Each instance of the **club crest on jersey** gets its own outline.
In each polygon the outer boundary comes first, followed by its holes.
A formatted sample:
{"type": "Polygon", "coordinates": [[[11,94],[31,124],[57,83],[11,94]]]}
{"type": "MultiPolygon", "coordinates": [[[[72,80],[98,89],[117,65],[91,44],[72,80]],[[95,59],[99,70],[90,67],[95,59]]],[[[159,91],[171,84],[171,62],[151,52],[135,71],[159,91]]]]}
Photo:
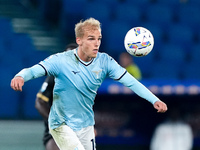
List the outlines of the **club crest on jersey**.
{"type": "Polygon", "coordinates": [[[102,69],[96,71],[92,71],[95,75],[98,80],[100,78],[100,74],[102,71],[102,69]]]}

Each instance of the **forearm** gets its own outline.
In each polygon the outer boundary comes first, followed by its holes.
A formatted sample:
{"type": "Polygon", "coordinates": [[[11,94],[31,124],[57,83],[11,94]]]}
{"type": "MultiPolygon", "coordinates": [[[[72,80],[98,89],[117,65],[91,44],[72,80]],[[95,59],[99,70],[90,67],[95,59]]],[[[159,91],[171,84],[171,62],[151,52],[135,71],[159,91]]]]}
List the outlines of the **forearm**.
{"type": "Polygon", "coordinates": [[[16,77],[17,76],[21,76],[23,78],[25,82],[35,78],[37,78],[45,75],[46,72],[45,71],[43,67],[39,65],[34,65],[34,66],[30,68],[26,68],[22,70],[14,76],[16,77]]]}
{"type": "Polygon", "coordinates": [[[147,100],[153,104],[157,101],[159,100],[155,95],[142,84],[134,78],[127,72],[119,81],[121,83],[125,86],[129,88],[139,96],[147,100]]]}

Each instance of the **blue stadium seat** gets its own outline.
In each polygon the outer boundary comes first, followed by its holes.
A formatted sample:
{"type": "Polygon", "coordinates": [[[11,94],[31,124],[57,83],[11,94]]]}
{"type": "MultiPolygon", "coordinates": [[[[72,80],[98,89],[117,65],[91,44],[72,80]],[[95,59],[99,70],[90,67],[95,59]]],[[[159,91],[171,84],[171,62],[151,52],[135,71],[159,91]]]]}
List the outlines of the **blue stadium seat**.
{"type": "Polygon", "coordinates": [[[13,118],[17,115],[19,107],[19,93],[21,92],[17,92],[11,89],[10,84],[11,80],[14,76],[13,72],[11,67],[7,65],[5,65],[1,63],[0,66],[1,72],[0,76],[1,80],[0,89],[0,98],[1,96],[0,104],[1,102],[0,109],[0,117],[3,118],[13,118]]]}
{"type": "Polygon", "coordinates": [[[41,118],[40,114],[38,112],[35,107],[35,103],[36,95],[39,90],[41,86],[44,81],[45,77],[42,77],[40,78],[28,81],[24,86],[23,89],[24,96],[23,109],[22,107],[23,111],[23,115],[25,118],[32,119],[36,119],[41,118]]]}
{"type": "Polygon", "coordinates": [[[20,71],[24,66],[26,62],[23,62],[23,61],[20,55],[21,53],[21,52],[17,55],[16,55],[13,53],[5,53],[5,55],[1,60],[1,65],[2,65],[6,66],[12,70],[11,74],[13,75],[20,71]]]}
{"type": "Polygon", "coordinates": [[[146,18],[148,22],[151,22],[156,24],[160,26],[164,29],[166,29],[170,23],[174,21],[174,18],[173,11],[170,6],[159,4],[161,5],[157,4],[154,4],[147,8],[145,15],[145,19],[146,18]]]}
{"type": "Polygon", "coordinates": [[[196,35],[196,37],[195,37],[197,41],[197,43],[200,43],[200,30],[197,30],[197,34],[195,31],[196,35]]]}
{"type": "Polygon", "coordinates": [[[37,2],[38,4],[38,8],[40,15],[39,14],[40,19],[41,19],[48,24],[49,27],[49,23],[52,24],[57,24],[59,20],[60,12],[61,4],[62,0],[37,0],[36,4],[37,2]]]}
{"type": "Polygon", "coordinates": [[[199,63],[193,62],[189,62],[191,63],[186,63],[182,66],[182,70],[183,78],[186,79],[200,79],[200,72],[199,63]]]}
{"type": "MultiPolygon", "coordinates": [[[[5,58],[6,48],[5,43],[3,37],[0,37],[0,58],[1,60],[4,56],[5,58]]],[[[1,61],[0,60],[0,62],[1,62],[1,61]]]]}
{"type": "Polygon", "coordinates": [[[88,18],[92,17],[100,21],[102,25],[102,29],[106,28],[106,27],[108,24],[112,16],[112,13],[110,8],[106,3],[96,2],[95,1],[93,2],[87,3],[85,6],[85,8],[83,12],[83,18],[87,19],[88,18]]]}
{"type": "Polygon", "coordinates": [[[142,57],[134,57],[134,62],[137,64],[141,71],[142,75],[142,79],[149,79],[151,76],[151,70],[152,72],[151,68],[155,65],[153,64],[156,63],[155,56],[155,51],[151,50],[153,51],[146,56],[142,57]]]}
{"type": "Polygon", "coordinates": [[[156,0],[156,3],[164,5],[167,5],[174,8],[176,7],[177,9],[177,5],[178,6],[182,3],[178,0],[156,0]]]}
{"type": "Polygon", "coordinates": [[[156,63],[154,63],[154,64],[151,68],[151,78],[154,79],[180,79],[181,77],[181,72],[180,68],[181,66],[175,63],[167,61],[160,61],[156,63]]]}
{"type": "Polygon", "coordinates": [[[191,48],[191,45],[195,44],[194,43],[194,36],[195,38],[193,30],[191,29],[192,28],[183,24],[171,24],[168,30],[167,34],[168,40],[170,43],[183,46],[187,49],[191,48]]]}
{"type": "Polygon", "coordinates": [[[17,72],[22,69],[20,68],[27,67],[29,59],[36,59],[31,56],[33,51],[35,51],[35,48],[32,42],[32,40],[28,34],[20,33],[16,33],[14,34],[13,35],[12,40],[9,46],[9,48],[7,52],[7,56],[4,58],[3,59],[3,63],[8,65],[9,67],[13,68],[14,73],[15,72],[17,72]]]}
{"type": "Polygon", "coordinates": [[[11,21],[11,19],[2,17],[0,17],[0,36],[1,34],[3,38],[6,43],[7,43],[11,40],[13,33],[13,29],[11,21]]]}
{"type": "Polygon", "coordinates": [[[125,3],[118,5],[117,7],[113,8],[115,13],[114,14],[114,18],[119,21],[126,22],[130,24],[134,27],[139,26],[142,20],[142,14],[140,8],[136,7],[138,6],[133,5],[129,5],[125,3]]]}
{"type": "Polygon", "coordinates": [[[200,5],[200,1],[198,0],[189,0],[189,4],[195,5],[199,6],[200,5]]]}
{"type": "Polygon", "coordinates": [[[103,34],[105,41],[106,49],[104,51],[106,52],[116,59],[118,59],[120,53],[126,51],[124,47],[124,39],[126,34],[132,27],[128,24],[124,22],[118,21],[111,21],[106,28],[104,34],[103,34]]]}
{"type": "Polygon", "coordinates": [[[151,5],[151,2],[153,1],[149,0],[124,0],[123,2],[129,5],[139,6],[141,8],[145,8],[150,5],[151,5]]]}
{"type": "MultiPolygon", "coordinates": [[[[13,90],[12,90],[10,86],[3,86],[5,87],[0,86],[0,98],[1,96],[0,104],[1,102],[0,109],[0,118],[3,119],[10,119],[17,118],[19,114],[19,106],[22,102],[21,103],[19,98],[20,92],[17,92],[13,90]]],[[[10,84],[10,81],[7,83],[10,84]]]]}
{"type": "Polygon", "coordinates": [[[199,58],[200,54],[200,44],[196,44],[198,45],[193,45],[188,53],[190,54],[188,54],[190,57],[190,62],[198,64],[200,64],[200,56],[199,58]]]}
{"type": "Polygon", "coordinates": [[[181,45],[173,44],[167,43],[169,44],[163,44],[163,46],[161,48],[159,55],[161,61],[165,61],[168,62],[166,61],[172,62],[178,64],[183,64],[186,60],[186,55],[187,57],[186,53],[187,55],[186,51],[181,45]]]}
{"type": "Polygon", "coordinates": [[[4,87],[9,86],[10,86],[10,82],[11,80],[14,76],[13,69],[12,71],[13,68],[8,65],[1,63],[0,66],[1,72],[0,76],[1,78],[1,82],[0,86],[2,87],[6,86],[4,87]]]}
{"type": "Polygon", "coordinates": [[[180,7],[177,12],[177,18],[180,23],[187,25],[192,27],[194,31],[197,31],[199,28],[200,23],[200,19],[199,15],[200,13],[200,9],[198,5],[185,5],[181,7],[180,7]]]}
{"type": "Polygon", "coordinates": [[[83,12],[84,8],[83,6],[88,3],[88,0],[71,0],[73,1],[66,0],[62,0],[62,2],[63,8],[62,8],[65,13],[68,13],[72,15],[75,14],[79,14],[83,12]]]}
{"type": "Polygon", "coordinates": [[[19,55],[19,53],[22,58],[26,58],[26,57],[31,55],[33,51],[34,52],[36,50],[35,46],[34,46],[32,38],[27,34],[25,33],[16,33],[12,35],[14,36],[13,37],[10,45],[10,52],[12,52],[14,54],[19,55]]]}
{"type": "Polygon", "coordinates": [[[82,19],[86,19],[82,16],[85,6],[88,2],[87,0],[62,0],[62,7],[60,17],[60,26],[63,35],[74,39],[74,32],[75,24],[79,22],[82,19]]]}
{"type": "Polygon", "coordinates": [[[21,53],[21,55],[26,55],[26,56],[30,54],[31,52],[36,50],[35,46],[34,46],[32,38],[27,34],[25,33],[14,33],[12,39],[10,47],[11,48],[10,51],[14,53],[16,52],[17,53],[21,53]]]}
{"type": "Polygon", "coordinates": [[[121,1],[119,0],[93,0],[93,2],[99,2],[107,5],[111,8],[115,8],[117,5],[121,5],[121,1]]]}
{"type": "Polygon", "coordinates": [[[41,51],[37,50],[33,52],[32,52],[31,56],[28,57],[27,64],[28,67],[32,66],[39,63],[39,62],[44,60],[45,59],[49,56],[50,56],[50,52],[46,51],[41,51]],[[35,59],[32,59],[33,58],[35,59]]]}

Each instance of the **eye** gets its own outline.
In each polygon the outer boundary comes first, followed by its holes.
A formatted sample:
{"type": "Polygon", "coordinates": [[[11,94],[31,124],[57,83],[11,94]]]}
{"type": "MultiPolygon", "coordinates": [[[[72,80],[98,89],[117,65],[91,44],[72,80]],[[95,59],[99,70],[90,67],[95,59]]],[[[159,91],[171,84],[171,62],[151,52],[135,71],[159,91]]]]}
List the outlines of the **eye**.
{"type": "Polygon", "coordinates": [[[87,40],[94,40],[94,38],[90,38],[87,40]]]}

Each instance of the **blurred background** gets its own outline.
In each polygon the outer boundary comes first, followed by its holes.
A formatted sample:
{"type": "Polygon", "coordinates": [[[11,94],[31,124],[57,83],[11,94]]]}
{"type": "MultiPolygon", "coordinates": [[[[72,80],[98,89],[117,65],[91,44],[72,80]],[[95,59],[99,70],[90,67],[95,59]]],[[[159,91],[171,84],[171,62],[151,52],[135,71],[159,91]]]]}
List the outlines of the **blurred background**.
{"type": "MultiPolygon", "coordinates": [[[[43,122],[41,117],[35,108],[35,98],[45,78],[40,78],[26,83],[22,92],[15,92],[10,87],[10,82],[14,75],[23,68],[32,66],[45,58],[51,54],[63,51],[66,45],[72,42],[75,42],[74,25],[82,19],[93,17],[99,20],[102,24],[102,33],[103,37],[100,51],[108,53],[119,62],[119,58],[120,54],[126,51],[123,44],[125,35],[129,29],[137,26],[141,26],[150,30],[154,36],[155,44],[151,53],[147,56],[139,58],[135,57],[133,58],[140,70],[142,75],[139,81],[146,86],[162,100],[168,104],[169,109],[175,107],[181,115],[179,119],[190,126],[192,130],[192,150],[200,150],[200,67],[200,32],[199,28],[200,24],[200,0],[0,0],[0,64],[1,72],[0,76],[1,80],[0,89],[0,136],[0,149],[5,150],[15,150],[19,149],[24,150],[40,150],[44,149],[42,144],[43,126],[43,122]]],[[[169,118],[170,111],[164,114],[157,114],[151,104],[142,99],[120,84],[107,78],[100,88],[97,95],[94,108],[96,116],[96,126],[97,134],[96,141],[98,150],[118,150],[125,149],[146,150],[150,149],[151,141],[157,126],[169,118]]],[[[184,136],[183,132],[180,131],[180,135],[184,136]]]]}

